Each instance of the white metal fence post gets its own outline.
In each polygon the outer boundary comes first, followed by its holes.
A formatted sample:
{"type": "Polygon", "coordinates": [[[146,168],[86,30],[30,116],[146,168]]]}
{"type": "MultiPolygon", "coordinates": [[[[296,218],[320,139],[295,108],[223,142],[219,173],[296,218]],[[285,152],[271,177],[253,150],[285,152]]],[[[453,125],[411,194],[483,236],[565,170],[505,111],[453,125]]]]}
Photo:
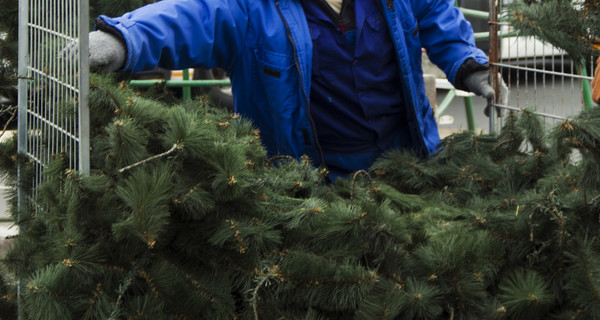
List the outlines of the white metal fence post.
{"type": "Polygon", "coordinates": [[[42,182],[42,172],[51,160],[59,155],[64,155],[68,161],[69,168],[89,175],[89,117],[88,102],[89,80],[88,52],[89,8],[87,0],[20,0],[19,45],[19,114],[18,138],[19,152],[29,158],[35,169],[33,189],[42,182]],[[77,46],[77,54],[65,56],[60,50],[73,43],[77,46]]]}
{"type": "MultiPolygon", "coordinates": [[[[65,156],[70,169],[76,170],[85,175],[89,174],[89,117],[88,102],[89,80],[88,52],[89,10],[88,0],[19,0],[18,85],[18,151],[21,156],[26,156],[34,171],[34,177],[30,185],[32,192],[27,194],[19,188],[18,195],[18,213],[32,214],[31,208],[35,208],[35,190],[43,181],[43,172],[51,160],[57,156],[65,156]],[[77,43],[77,56],[66,58],[61,55],[61,49],[72,43],[77,43]]],[[[22,165],[18,169],[18,179],[21,184],[23,170],[22,165]]],[[[19,297],[21,292],[20,284],[18,290],[19,297]]]]}

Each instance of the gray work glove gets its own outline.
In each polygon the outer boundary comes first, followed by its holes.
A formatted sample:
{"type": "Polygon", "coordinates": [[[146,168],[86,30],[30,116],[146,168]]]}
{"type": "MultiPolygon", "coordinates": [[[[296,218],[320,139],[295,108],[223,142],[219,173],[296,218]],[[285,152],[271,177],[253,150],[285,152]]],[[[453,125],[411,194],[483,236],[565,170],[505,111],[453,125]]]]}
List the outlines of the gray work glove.
{"type": "Polygon", "coordinates": [[[101,31],[94,31],[89,33],[89,61],[90,67],[101,67],[107,71],[111,72],[120,69],[124,65],[127,54],[127,49],[120,39],[109,33],[101,31]]]}
{"type": "MultiPolygon", "coordinates": [[[[99,67],[109,72],[113,72],[123,67],[127,54],[127,49],[120,39],[116,36],[103,31],[94,31],[89,33],[89,63],[90,67],[99,67]]],[[[75,41],[66,46],[61,52],[61,56],[66,59],[73,58],[78,54],[79,43],[75,41]]]]}
{"type": "MultiPolygon", "coordinates": [[[[485,115],[489,117],[490,113],[489,106],[493,104],[495,99],[495,93],[493,88],[490,83],[491,83],[490,74],[488,70],[482,70],[473,73],[467,76],[464,81],[464,84],[467,90],[477,95],[484,97],[488,101],[488,106],[484,110],[485,115]]],[[[508,87],[502,78],[501,74],[498,74],[499,86],[499,95],[497,104],[504,105],[508,102],[508,96],[509,92],[508,87]]],[[[498,117],[501,116],[501,108],[496,108],[498,117]]]]}

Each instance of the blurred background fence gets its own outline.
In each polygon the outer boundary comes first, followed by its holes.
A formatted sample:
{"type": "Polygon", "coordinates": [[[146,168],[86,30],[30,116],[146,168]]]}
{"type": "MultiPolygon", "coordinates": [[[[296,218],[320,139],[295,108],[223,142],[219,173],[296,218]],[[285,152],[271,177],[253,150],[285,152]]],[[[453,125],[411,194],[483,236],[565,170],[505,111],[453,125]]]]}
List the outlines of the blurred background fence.
{"type": "MultiPolygon", "coordinates": [[[[509,100],[505,104],[497,106],[503,109],[503,115],[507,115],[507,110],[531,109],[542,116],[551,127],[561,120],[594,106],[591,96],[590,82],[593,76],[595,58],[591,57],[587,62],[572,60],[564,51],[532,37],[517,36],[513,26],[507,22],[506,15],[511,13],[507,9],[511,1],[507,0],[501,1],[461,0],[455,1],[475,29],[477,45],[489,54],[492,68],[500,73],[510,90],[509,100]]],[[[499,130],[504,118],[493,119],[493,124],[475,107],[473,124],[468,127],[472,130],[499,130]]],[[[445,109],[448,106],[442,105],[442,112],[449,111],[447,115],[462,119],[462,115],[457,115],[457,107],[445,109]]],[[[482,106],[486,103],[480,99],[466,95],[468,99],[476,101],[475,106],[482,106]]],[[[440,128],[444,128],[443,112],[439,117],[441,121],[440,128]]],[[[455,121],[453,130],[457,130],[455,121]]]]}

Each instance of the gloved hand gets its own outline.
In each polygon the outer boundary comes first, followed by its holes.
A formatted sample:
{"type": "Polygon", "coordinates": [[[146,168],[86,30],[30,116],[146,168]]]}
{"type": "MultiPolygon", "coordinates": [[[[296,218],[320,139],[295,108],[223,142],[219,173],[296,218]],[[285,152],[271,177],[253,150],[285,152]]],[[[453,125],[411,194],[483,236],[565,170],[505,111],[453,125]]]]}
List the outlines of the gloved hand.
{"type": "Polygon", "coordinates": [[[109,33],[102,31],[94,31],[89,33],[89,62],[91,67],[101,67],[110,72],[120,69],[124,64],[127,54],[127,49],[120,39],[109,33]]]}
{"type": "MultiPolygon", "coordinates": [[[[473,73],[467,76],[464,81],[464,84],[467,90],[485,98],[488,102],[488,106],[484,110],[485,115],[489,117],[490,114],[489,105],[492,105],[495,99],[495,92],[491,84],[490,74],[488,70],[482,70],[473,73]]],[[[508,87],[502,78],[500,72],[498,75],[498,82],[499,94],[497,104],[504,105],[508,102],[508,96],[509,92],[508,87]]],[[[496,107],[497,116],[501,116],[501,108],[496,107]]]]}
{"type": "MultiPolygon", "coordinates": [[[[94,31],[89,33],[89,63],[90,67],[99,67],[109,72],[115,71],[119,69],[124,65],[127,54],[127,49],[120,39],[116,36],[104,31],[94,31]]],[[[72,42],[61,51],[61,56],[66,59],[75,57],[78,53],[78,49],[79,47],[77,42],[72,42]]]]}

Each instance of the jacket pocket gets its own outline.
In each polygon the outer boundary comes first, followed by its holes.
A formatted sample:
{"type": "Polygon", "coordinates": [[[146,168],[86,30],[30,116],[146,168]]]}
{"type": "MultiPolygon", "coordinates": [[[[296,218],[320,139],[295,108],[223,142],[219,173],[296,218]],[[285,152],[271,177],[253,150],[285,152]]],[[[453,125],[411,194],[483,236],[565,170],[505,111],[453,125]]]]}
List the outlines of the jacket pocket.
{"type": "Polygon", "coordinates": [[[323,83],[324,82],[330,85],[334,85],[338,83],[337,77],[339,74],[339,65],[340,57],[335,45],[335,39],[331,37],[331,33],[323,32],[317,28],[310,29],[313,50],[312,53],[312,64],[311,75],[312,83],[319,82],[323,83]]]}
{"type": "Polygon", "coordinates": [[[254,94],[252,95],[256,104],[264,106],[269,109],[268,114],[275,120],[283,118],[289,118],[291,113],[297,106],[296,96],[298,83],[298,75],[295,66],[293,57],[289,55],[270,51],[262,49],[254,49],[256,65],[255,66],[253,84],[254,94]]]}
{"type": "Polygon", "coordinates": [[[281,73],[289,69],[294,65],[294,61],[292,56],[282,53],[273,52],[262,49],[255,49],[255,56],[258,64],[262,66],[261,71],[266,75],[270,76],[274,78],[281,78],[281,73]]]}

